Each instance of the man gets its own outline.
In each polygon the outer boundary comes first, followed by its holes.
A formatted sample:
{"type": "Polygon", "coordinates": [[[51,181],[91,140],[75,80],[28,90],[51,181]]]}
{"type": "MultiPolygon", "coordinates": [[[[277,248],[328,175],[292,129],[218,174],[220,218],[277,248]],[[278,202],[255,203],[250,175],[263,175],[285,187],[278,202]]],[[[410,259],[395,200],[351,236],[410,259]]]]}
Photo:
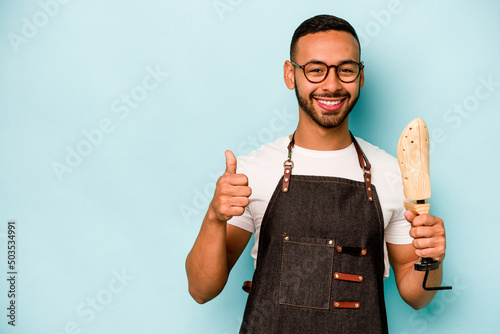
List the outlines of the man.
{"type": "MultiPolygon", "coordinates": [[[[364,82],[364,66],[360,60],[360,44],[355,31],[349,23],[335,16],[321,15],[305,21],[297,28],[292,39],[290,57],[284,64],[284,79],[288,89],[295,89],[299,107],[299,123],[294,134],[271,143],[237,161],[231,151],[226,151],[226,171],[220,178],[198,236],[186,262],[190,294],[199,304],[209,301],[222,291],[230,272],[254,231],[257,237],[251,254],[256,260],[256,269],[240,333],[387,333],[387,325],[383,292],[383,278],[388,276],[390,258],[400,296],[416,310],[426,306],[436,293],[422,290],[423,273],[413,270],[413,264],[421,257],[429,257],[442,263],[445,255],[445,232],[442,220],[431,215],[416,216],[403,208],[402,184],[395,187],[387,176],[400,175],[397,161],[382,150],[350,134],[348,126],[349,114],[356,102],[364,82]]],[[[442,278],[442,268],[429,273],[428,285],[439,285],[442,278]]]]}

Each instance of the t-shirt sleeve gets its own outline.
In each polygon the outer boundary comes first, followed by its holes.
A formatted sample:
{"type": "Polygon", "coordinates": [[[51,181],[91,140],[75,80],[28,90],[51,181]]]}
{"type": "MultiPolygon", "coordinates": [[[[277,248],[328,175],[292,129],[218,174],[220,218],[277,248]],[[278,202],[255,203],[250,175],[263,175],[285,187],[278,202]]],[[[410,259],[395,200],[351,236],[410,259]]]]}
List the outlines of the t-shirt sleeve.
{"type": "Polygon", "coordinates": [[[238,227],[252,233],[256,232],[255,231],[255,227],[254,222],[251,215],[249,207],[247,206],[242,216],[235,216],[228,221],[228,224],[238,227]]]}
{"type": "Polygon", "coordinates": [[[404,216],[405,209],[403,205],[401,207],[391,220],[385,229],[384,235],[385,237],[385,241],[392,244],[400,244],[398,245],[407,244],[412,244],[413,238],[409,234],[410,228],[411,226],[404,216]]]}

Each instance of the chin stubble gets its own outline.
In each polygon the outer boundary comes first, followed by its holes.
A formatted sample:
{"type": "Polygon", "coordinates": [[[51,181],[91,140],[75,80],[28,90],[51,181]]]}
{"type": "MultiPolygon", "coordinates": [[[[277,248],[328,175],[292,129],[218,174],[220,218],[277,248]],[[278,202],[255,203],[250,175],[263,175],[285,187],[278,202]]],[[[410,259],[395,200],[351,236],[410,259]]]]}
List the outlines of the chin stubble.
{"type": "MultiPolygon", "coordinates": [[[[352,109],[356,103],[359,96],[353,101],[346,111],[342,112],[337,116],[331,117],[323,117],[318,114],[315,109],[313,103],[313,99],[322,97],[327,98],[349,98],[352,96],[346,92],[336,92],[328,94],[315,94],[311,93],[309,96],[309,100],[303,99],[298,93],[297,87],[295,87],[295,92],[298,102],[300,108],[314,121],[319,125],[323,127],[328,129],[335,128],[342,124],[350,113],[352,109]]],[[[345,106],[340,107],[344,108],[345,106]]]]}

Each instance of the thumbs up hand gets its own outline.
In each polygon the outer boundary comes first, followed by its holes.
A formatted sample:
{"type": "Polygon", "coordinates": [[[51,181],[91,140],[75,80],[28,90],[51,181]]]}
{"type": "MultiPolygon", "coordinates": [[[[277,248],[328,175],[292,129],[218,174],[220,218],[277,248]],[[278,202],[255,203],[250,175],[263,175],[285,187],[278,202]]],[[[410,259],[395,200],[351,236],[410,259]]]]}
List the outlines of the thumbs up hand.
{"type": "Polygon", "coordinates": [[[237,161],[232,151],[229,150],[225,152],[226,160],[226,169],[223,175],[218,179],[213,199],[210,204],[208,214],[210,218],[222,222],[226,222],[234,216],[239,216],[243,214],[246,206],[249,204],[249,197],[252,192],[250,187],[248,187],[248,179],[246,175],[242,174],[236,174],[237,161]]]}

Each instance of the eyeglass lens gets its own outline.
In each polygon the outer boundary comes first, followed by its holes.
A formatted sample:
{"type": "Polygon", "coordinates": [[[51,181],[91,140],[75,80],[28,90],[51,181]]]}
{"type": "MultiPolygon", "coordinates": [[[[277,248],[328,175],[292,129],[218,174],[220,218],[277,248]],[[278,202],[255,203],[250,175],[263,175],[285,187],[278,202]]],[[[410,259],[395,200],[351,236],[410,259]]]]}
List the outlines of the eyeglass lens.
{"type": "MultiPolygon", "coordinates": [[[[340,64],[337,68],[333,68],[334,72],[336,70],[337,75],[341,81],[346,82],[350,82],[354,81],[357,77],[359,73],[360,69],[359,64],[352,62],[340,64]]],[[[324,80],[328,72],[328,68],[326,64],[322,63],[309,63],[305,65],[304,70],[306,76],[310,81],[315,82],[320,82],[324,80]]]]}

